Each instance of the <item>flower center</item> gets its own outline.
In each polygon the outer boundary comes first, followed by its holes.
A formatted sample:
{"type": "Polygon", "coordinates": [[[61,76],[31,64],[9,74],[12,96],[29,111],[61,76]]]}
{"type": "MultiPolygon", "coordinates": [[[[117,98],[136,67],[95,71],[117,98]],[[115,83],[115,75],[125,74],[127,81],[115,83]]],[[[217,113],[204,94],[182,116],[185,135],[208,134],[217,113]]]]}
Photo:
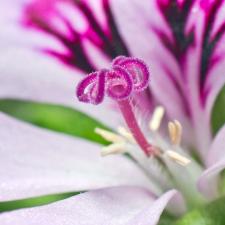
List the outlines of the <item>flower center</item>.
{"type": "MultiPolygon", "coordinates": [[[[112,64],[110,69],[104,69],[87,75],[77,86],[76,94],[79,100],[80,101],[97,105],[101,103],[106,95],[115,100],[117,103],[127,125],[130,131],[130,138],[137,144],[147,157],[152,156],[159,158],[164,152],[161,148],[155,146],[149,142],[140,127],[134,112],[134,107],[132,103],[132,97],[134,93],[141,92],[148,87],[150,73],[146,64],[140,59],[122,56],[119,56],[113,60],[112,64]]],[[[181,133],[181,126],[178,121],[169,122],[169,130],[171,141],[175,145],[180,143],[181,133]]],[[[168,156],[175,161],[183,165],[187,164],[191,161],[173,151],[166,151],[168,156]]],[[[154,113],[153,118],[150,124],[151,131],[157,130],[160,124],[160,117],[164,116],[160,109],[154,113]]],[[[109,140],[110,138],[110,133],[98,130],[96,131],[109,140]]],[[[123,148],[122,141],[116,141],[116,148],[119,149],[123,148]]],[[[115,136],[111,134],[111,141],[115,142],[114,140],[115,136]]],[[[115,144],[113,148],[111,145],[111,151],[115,153],[115,144]]]]}
{"type": "Polygon", "coordinates": [[[105,93],[110,97],[115,100],[116,100],[127,125],[136,141],[147,156],[153,155],[157,152],[155,148],[147,141],[144,135],[139,126],[134,113],[133,108],[131,101],[131,97],[133,92],[138,92],[143,90],[147,87],[149,78],[149,71],[145,63],[138,59],[131,58],[120,56],[113,61],[112,66],[110,70],[101,70],[101,71],[89,74],[86,78],[82,80],[78,86],[77,91],[77,95],[79,100],[84,102],[88,102],[94,104],[98,104],[103,100],[105,93]]]}

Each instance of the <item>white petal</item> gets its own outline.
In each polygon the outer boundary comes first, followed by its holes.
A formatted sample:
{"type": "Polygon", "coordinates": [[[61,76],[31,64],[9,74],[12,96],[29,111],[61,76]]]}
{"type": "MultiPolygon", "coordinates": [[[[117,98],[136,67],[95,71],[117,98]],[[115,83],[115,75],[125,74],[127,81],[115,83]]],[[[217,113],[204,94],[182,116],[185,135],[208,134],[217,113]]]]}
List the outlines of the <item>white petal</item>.
{"type": "Polygon", "coordinates": [[[130,160],[123,156],[113,156],[102,158],[100,155],[100,146],[64,135],[33,127],[4,115],[0,114],[0,197],[0,201],[4,201],[42,195],[54,193],[76,191],[86,190],[119,185],[134,185],[146,187],[151,187],[150,182],[141,170],[130,160]]]}
{"type": "Polygon", "coordinates": [[[82,111],[108,125],[115,128],[120,121],[119,116],[115,109],[110,109],[111,102],[106,102],[99,106],[95,106],[78,102],[75,92],[76,86],[82,77],[81,74],[66,67],[49,57],[37,52],[20,48],[8,48],[0,57],[0,98],[7,98],[31,100],[35,101],[59,104],[72,107],[82,111]],[[108,110],[106,115],[105,111],[106,109],[106,105],[108,110]]]}
{"type": "Polygon", "coordinates": [[[201,192],[208,198],[212,198],[217,196],[218,194],[218,175],[224,170],[225,166],[225,126],[223,126],[219,131],[214,139],[214,140],[210,148],[209,152],[207,156],[207,165],[208,167],[204,172],[199,179],[198,184],[198,186],[201,192]]]}
{"type": "MultiPolygon", "coordinates": [[[[2,51],[0,58],[0,98],[15,98],[52,103],[65,105],[73,107],[82,111],[97,119],[115,129],[121,121],[119,116],[115,109],[112,109],[111,102],[112,101],[106,102],[99,107],[85,104],[78,102],[75,93],[76,85],[85,74],[73,68],[73,69],[65,65],[60,61],[40,51],[40,49],[53,49],[59,52],[65,52],[65,47],[55,38],[45,34],[36,30],[28,29],[22,26],[21,22],[25,8],[31,0],[11,0],[4,2],[0,2],[0,22],[1,30],[0,35],[1,41],[0,46],[2,51]],[[106,117],[105,111],[107,107],[108,112],[106,117]]],[[[103,61],[96,53],[92,58],[103,61]]],[[[63,2],[64,6],[68,7],[66,2],[63,2]]],[[[54,0],[49,4],[54,4],[54,0]]],[[[74,7],[69,6],[70,10],[74,7]]]]}
{"type": "Polygon", "coordinates": [[[11,225],[15,224],[26,225],[63,225],[101,225],[105,224],[110,225],[156,225],[162,212],[170,200],[176,192],[172,191],[167,192],[155,201],[153,196],[148,191],[139,188],[125,187],[121,187],[117,188],[113,188],[94,191],[90,192],[45,206],[11,212],[0,215],[0,221],[1,225],[11,225]]]}
{"type": "Polygon", "coordinates": [[[218,132],[214,139],[212,145],[211,143],[210,149],[207,156],[207,165],[208,167],[213,165],[217,162],[219,161],[223,158],[225,158],[225,124],[218,132]]]}
{"type": "MultiPolygon", "coordinates": [[[[212,17],[212,28],[209,35],[212,40],[213,35],[220,30],[221,38],[215,45],[209,62],[204,64],[209,66],[202,79],[204,81],[200,88],[200,81],[203,57],[210,53],[202,50],[203,42],[203,38],[207,38],[205,30],[206,26],[210,27],[210,24],[206,24],[209,11],[202,8],[202,1],[187,1],[183,4],[193,3],[187,13],[187,17],[184,22],[183,35],[186,36],[193,31],[194,41],[188,48],[186,52],[179,53],[184,46],[179,47],[178,35],[174,38],[175,29],[170,28],[175,25],[170,23],[175,17],[168,18],[172,11],[179,18],[178,12],[175,11],[178,0],[173,4],[169,1],[151,1],[125,0],[112,2],[113,9],[116,16],[120,31],[129,48],[130,52],[134,55],[142,58],[149,64],[151,75],[150,87],[155,99],[161,103],[166,108],[167,114],[170,118],[179,120],[183,124],[185,141],[193,147],[198,150],[204,161],[211,142],[210,121],[210,115],[213,103],[215,98],[225,81],[225,76],[223,75],[225,55],[224,40],[225,35],[223,31],[225,6],[223,0],[217,8],[215,14],[215,22],[212,17]],[[166,4],[160,9],[159,4],[166,4]],[[216,61],[215,58],[220,58],[220,61],[216,61]]],[[[218,1],[207,2],[211,7],[218,1]]],[[[213,46],[211,41],[211,47],[208,42],[208,49],[213,46]]],[[[176,28],[180,29],[178,23],[176,28]]],[[[186,43],[184,38],[182,43],[186,43]]],[[[190,40],[190,37],[185,39],[190,40]]]]}
{"type": "Polygon", "coordinates": [[[205,197],[212,200],[213,199],[217,197],[218,197],[218,177],[219,173],[223,171],[225,168],[225,158],[222,158],[222,159],[210,167],[206,170],[204,172],[200,177],[198,181],[198,187],[199,189],[205,197]]]}

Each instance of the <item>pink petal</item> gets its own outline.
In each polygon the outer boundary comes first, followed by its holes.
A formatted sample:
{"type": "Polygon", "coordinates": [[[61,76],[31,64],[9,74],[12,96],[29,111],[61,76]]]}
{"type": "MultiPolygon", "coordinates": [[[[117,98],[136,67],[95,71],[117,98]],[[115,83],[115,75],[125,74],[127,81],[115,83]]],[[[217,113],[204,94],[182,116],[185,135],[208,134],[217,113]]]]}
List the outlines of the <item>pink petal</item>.
{"type": "Polygon", "coordinates": [[[157,5],[157,1],[144,1],[132,0],[130,1],[124,1],[112,3],[114,13],[116,16],[120,31],[129,47],[130,52],[137,57],[140,57],[148,63],[151,74],[150,87],[152,94],[159,104],[165,106],[168,116],[173,119],[175,118],[182,122],[185,128],[184,135],[187,142],[193,141],[189,131],[191,128],[185,107],[186,107],[186,103],[184,101],[182,95],[185,93],[180,93],[176,85],[182,85],[182,78],[180,74],[179,68],[175,60],[164,46],[158,36],[155,28],[161,28],[167,35],[171,37],[170,31],[157,5]],[[154,16],[148,12],[154,12],[154,16]],[[129,26],[124,26],[124,24],[129,24],[129,26]]]}
{"type": "MultiPolygon", "coordinates": [[[[2,86],[0,89],[0,98],[14,98],[25,99],[44,102],[60,104],[74,107],[88,114],[106,124],[114,128],[118,126],[120,119],[114,109],[112,109],[111,102],[106,103],[100,107],[89,106],[79,103],[75,97],[75,86],[84,74],[78,67],[68,67],[42,51],[44,49],[53,49],[59,53],[66,51],[65,47],[54,37],[52,37],[36,30],[31,30],[26,27],[22,26],[21,21],[23,17],[23,13],[29,2],[35,2],[35,0],[30,1],[24,0],[8,0],[10,1],[0,3],[0,24],[1,28],[0,37],[2,41],[0,44],[2,51],[0,58],[0,82],[2,86]],[[106,108],[110,109],[107,116],[105,114],[106,108]]],[[[85,53],[91,62],[96,61],[95,64],[101,67],[109,65],[109,60],[101,53],[92,50],[93,46],[87,46],[85,53]]],[[[64,14],[69,17],[72,24],[79,19],[80,14],[70,6],[68,8],[68,1],[53,0],[50,6],[54,7],[53,1],[61,4],[61,11],[64,7],[64,14]]],[[[94,7],[97,11],[102,10],[100,5],[93,1],[94,7]]],[[[38,0],[35,3],[46,4],[46,1],[38,0]]],[[[97,14],[103,19],[102,12],[97,14]]],[[[60,24],[57,24],[57,28],[61,28],[60,24]]]]}
{"type": "MultiPolygon", "coordinates": [[[[221,61],[217,67],[212,68],[210,75],[207,81],[207,85],[209,90],[210,90],[208,97],[206,108],[207,110],[207,114],[210,115],[211,115],[214,104],[217,97],[221,90],[224,86],[225,82],[224,70],[225,66],[225,57],[222,61],[222,58],[221,61]]],[[[224,55],[225,53],[225,48],[224,50],[224,55]]],[[[219,47],[222,48],[222,46],[219,47]]]]}
{"type": "Polygon", "coordinates": [[[28,30],[21,26],[21,22],[24,8],[30,0],[29,1],[25,0],[8,0],[10,1],[0,2],[0,22],[1,30],[0,35],[1,41],[0,45],[2,50],[6,50],[6,51],[10,48],[32,48],[36,47],[37,52],[40,47],[49,47],[55,48],[59,51],[65,50],[62,44],[50,37],[46,35],[41,35],[37,33],[28,31],[28,30]]]}
{"type": "Polygon", "coordinates": [[[192,108],[193,121],[198,148],[203,159],[207,160],[205,157],[210,147],[210,143],[212,142],[210,121],[212,108],[217,95],[225,83],[225,78],[222,74],[225,66],[225,50],[223,45],[225,36],[224,33],[225,29],[224,16],[224,1],[208,1],[208,7],[203,7],[197,0],[193,8],[193,16],[189,19],[188,30],[195,26],[196,36],[195,34],[196,41],[195,45],[191,48],[186,61],[188,62],[185,68],[187,78],[188,78],[190,99],[190,104],[192,108]],[[203,78],[200,72],[202,55],[202,46],[206,37],[205,30],[211,26],[208,18],[211,18],[212,27],[209,32],[209,42],[215,42],[215,47],[211,46],[213,50],[208,62],[203,63],[208,66],[203,78]],[[213,7],[215,10],[215,21],[212,15],[213,7]],[[216,42],[215,40],[217,34],[220,34],[220,38],[216,42]],[[199,88],[199,83],[201,84],[199,88]]]}
{"type": "MultiPolygon", "coordinates": [[[[206,81],[206,86],[209,91],[207,105],[208,113],[211,114],[211,112],[213,105],[214,101],[222,87],[224,86],[225,82],[224,70],[225,66],[225,48],[224,43],[225,39],[225,35],[222,35],[222,37],[219,43],[217,44],[214,55],[216,56],[214,61],[218,60],[219,63],[215,63],[215,66],[213,66],[208,77],[206,81]]],[[[225,18],[225,4],[223,0],[222,6],[219,9],[214,26],[213,27],[212,33],[212,37],[216,35],[220,29],[222,32],[225,28],[225,22],[224,24],[225,18]]]]}
{"type": "Polygon", "coordinates": [[[149,192],[141,188],[125,187],[120,187],[116,188],[111,188],[88,192],[75,197],[74,197],[45,206],[16,211],[3,214],[0,217],[0,221],[1,225],[10,225],[14,224],[27,225],[28,223],[31,225],[37,224],[60,225],[101,225],[105,224],[110,225],[156,225],[162,212],[170,200],[176,192],[174,191],[169,191],[156,200],[154,198],[149,192]]]}
{"type": "Polygon", "coordinates": [[[200,177],[198,181],[198,187],[199,189],[206,198],[211,199],[218,197],[218,178],[219,173],[223,171],[225,167],[225,157],[210,167],[206,170],[204,172],[200,177]]]}
{"type": "Polygon", "coordinates": [[[0,114],[0,162],[1,166],[0,169],[0,201],[4,201],[54,193],[87,190],[111,186],[124,185],[134,185],[151,188],[151,183],[141,170],[131,161],[122,155],[112,156],[102,158],[100,155],[100,146],[85,141],[31,126],[11,118],[3,114],[0,114]]]}
{"type": "Polygon", "coordinates": [[[191,111],[192,123],[192,130],[187,131],[194,134],[193,139],[195,143],[197,149],[202,159],[205,160],[205,158],[211,142],[211,135],[210,118],[206,110],[202,105],[201,101],[201,97],[199,96],[198,79],[199,74],[198,73],[200,53],[200,49],[198,48],[192,48],[188,50],[185,68],[185,72],[184,73],[188,80],[187,90],[189,97],[188,103],[190,107],[191,111]]]}
{"type": "MultiPolygon", "coordinates": [[[[61,0],[51,0],[47,1],[43,0],[34,0],[30,1],[22,0],[17,1],[9,0],[6,4],[2,4],[4,21],[3,26],[6,34],[9,34],[9,39],[13,39],[17,42],[12,34],[19,34],[23,31],[25,35],[26,42],[21,39],[18,43],[24,43],[25,45],[32,44],[38,45],[41,49],[45,50],[46,55],[56,58],[62,63],[87,73],[91,72],[99,66],[102,66],[109,62],[109,58],[113,58],[120,54],[128,55],[127,47],[119,35],[110,6],[108,1],[80,1],[78,2],[70,0],[63,1],[61,0]],[[11,10],[16,8],[15,12],[11,10]],[[9,23],[13,21],[14,25],[9,23]]],[[[7,42],[9,41],[5,38],[7,42]]]]}
{"type": "Polygon", "coordinates": [[[225,166],[225,126],[219,130],[219,131],[214,140],[210,148],[209,152],[207,156],[207,161],[208,169],[206,169],[199,179],[198,184],[198,186],[200,190],[203,194],[209,198],[211,198],[217,196],[218,192],[218,188],[217,184],[218,180],[218,175],[224,170],[225,166]]]}
{"type": "Polygon", "coordinates": [[[35,101],[59,104],[72,107],[82,111],[108,125],[112,127],[116,127],[120,120],[118,114],[113,110],[108,110],[107,115],[105,114],[105,110],[111,107],[110,102],[106,102],[100,107],[88,106],[79,102],[75,96],[75,87],[81,78],[80,73],[69,69],[58,63],[53,59],[46,57],[39,53],[29,50],[17,48],[10,48],[0,55],[0,82],[1,86],[0,91],[0,98],[7,98],[31,100],[35,101]]]}
{"type": "Polygon", "coordinates": [[[225,33],[224,14],[224,1],[211,1],[206,7],[199,3],[203,1],[182,1],[183,3],[176,1],[165,1],[161,0],[151,1],[126,0],[124,1],[116,1],[112,3],[114,13],[116,16],[120,31],[132,54],[148,62],[152,76],[150,85],[153,95],[157,101],[165,106],[167,113],[171,119],[178,118],[185,128],[184,131],[185,141],[199,150],[200,154],[203,159],[209,147],[211,141],[210,124],[210,114],[213,103],[218,92],[225,82],[225,76],[222,75],[224,66],[225,55],[224,42],[225,33]],[[207,53],[202,51],[203,42],[207,39],[208,35],[204,29],[209,28],[209,40],[207,51],[210,47],[213,51],[208,61],[204,63],[204,57],[207,53]],[[178,30],[183,18],[184,26],[180,31],[180,38],[176,36],[175,26],[170,23],[171,19],[181,22],[176,27],[178,30]],[[191,5],[185,20],[185,11],[179,15],[182,10],[182,4],[191,5]],[[209,46],[219,32],[220,36],[215,46],[209,46]],[[201,73],[202,65],[208,65],[207,71],[201,73]],[[185,50],[183,44],[190,41],[185,50]],[[214,6],[215,10],[215,16],[212,12],[214,6]],[[210,24],[214,25],[210,28],[210,24]],[[125,26],[124,24],[130,24],[125,26]]]}
{"type": "Polygon", "coordinates": [[[213,165],[219,161],[223,158],[225,158],[225,124],[218,132],[214,139],[213,143],[212,143],[209,151],[207,157],[207,163],[208,167],[212,166],[213,165]]]}
{"type": "Polygon", "coordinates": [[[173,200],[174,197],[176,197],[177,193],[175,190],[172,190],[167,192],[154,202],[153,203],[151,206],[147,207],[133,219],[126,224],[129,225],[137,225],[135,224],[142,225],[156,225],[158,222],[160,218],[160,216],[164,209],[171,200],[173,200]]]}

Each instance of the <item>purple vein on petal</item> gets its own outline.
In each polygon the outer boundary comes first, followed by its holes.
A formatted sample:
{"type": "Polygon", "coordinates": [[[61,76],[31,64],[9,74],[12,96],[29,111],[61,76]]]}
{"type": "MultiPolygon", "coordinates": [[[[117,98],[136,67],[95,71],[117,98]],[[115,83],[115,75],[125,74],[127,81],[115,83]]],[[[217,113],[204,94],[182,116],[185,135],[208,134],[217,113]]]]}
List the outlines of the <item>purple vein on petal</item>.
{"type": "MultiPolygon", "coordinates": [[[[167,24],[171,31],[172,36],[172,40],[167,35],[164,31],[158,28],[154,27],[153,29],[156,33],[164,46],[172,54],[181,70],[185,59],[185,55],[187,51],[190,46],[194,45],[195,40],[194,39],[194,30],[192,27],[189,32],[185,33],[185,27],[188,19],[189,13],[194,3],[193,0],[184,1],[181,3],[176,0],[170,0],[166,2],[161,0],[157,0],[157,4],[162,16],[167,24]]],[[[184,109],[187,115],[191,117],[191,112],[188,101],[183,90],[182,86],[174,76],[172,71],[170,71],[168,67],[164,63],[163,67],[167,75],[171,80],[174,86],[179,93],[182,99],[184,109]]],[[[183,81],[186,77],[181,77],[183,81]]]]}
{"type": "Polygon", "coordinates": [[[172,43],[170,40],[163,31],[159,31],[159,37],[164,45],[173,55],[180,64],[182,60],[182,59],[188,48],[194,41],[194,34],[192,29],[188,34],[185,34],[185,27],[188,17],[191,8],[194,2],[193,0],[184,1],[183,4],[179,4],[177,0],[173,0],[167,1],[169,2],[165,4],[162,0],[157,0],[158,6],[164,18],[171,30],[174,41],[172,43]]]}
{"type": "Polygon", "coordinates": [[[107,0],[102,0],[102,3],[107,22],[108,26],[106,30],[103,29],[100,25],[96,19],[94,14],[90,7],[84,1],[80,1],[76,3],[79,8],[83,13],[89,22],[90,24],[90,33],[95,32],[98,37],[98,39],[102,42],[98,43],[93,40],[91,34],[87,37],[94,42],[94,44],[104,51],[110,58],[114,58],[118,55],[127,55],[128,57],[129,53],[128,50],[120,35],[116,26],[112,12],[110,8],[109,1],[107,0]]]}
{"type": "Polygon", "coordinates": [[[50,3],[34,1],[27,5],[24,11],[24,14],[22,20],[22,24],[29,28],[34,28],[59,40],[67,50],[66,54],[58,52],[53,49],[44,49],[44,52],[56,57],[62,61],[62,62],[67,64],[71,66],[75,66],[80,69],[85,71],[89,71],[94,70],[94,68],[85,53],[85,51],[81,42],[82,40],[81,34],[78,33],[72,26],[70,22],[66,20],[62,14],[56,11],[55,7],[56,7],[57,1],[56,0],[48,2],[50,3]],[[51,20],[55,16],[60,18],[70,32],[70,37],[66,36],[69,34],[64,34],[57,29],[51,24],[51,20]]]}
{"type": "MultiPolygon", "coordinates": [[[[162,30],[158,28],[152,28],[156,33],[164,45],[175,58],[182,71],[182,66],[186,60],[185,56],[187,52],[190,47],[195,45],[195,28],[196,27],[192,26],[187,33],[185,29],[192,7],[196,1],[192,0],[186,0],[181,3],[178,2],[178,0],[169,0],[167,1],[157,0],[158,7],[162,15],[171,31],[172,37],[172,42],[170,37],[162,30]]],[[[203,107],[205,106],[206,100],[208,95],[210,91],[210,87],[206,87],[205,83],[211,69],[220,62],[223,57],[214,55],[215,50],[217,45],[221,39],[225,32],[225,22],[221,24],[216,33],[212,36],[211,32],[218,12],[225,0],[211,1],[201,1],[204,3],[200,3],[205,12],[205,19],[202,44],[201,49],[199,75],[199,91],[201,99],[200,100],[203,107]]],[[[177,84],[173,84],[178,88],[177,84]]],[[[174,82],[175,79],[171,80],[174,82]]]]}
{"type": "Polygon", "coordinates": [[[213,26],[215,22],[216,16],[220,8],[224,2],[224,0],[217,0],[212,3],[206,15],[206,19],[205,24],[203,36],[202,51],[201,59],[200,76],[200,88],[202,99],[202,104],[205,105],[206,99],[209,92],[209,90],[204,89],[205,82],[209,73],[209,71],[222,59],[219,57],[213,57],[213,54],[215,50],[217,45],[224,34],[225,32],[225,22],[220,26],[216,33],[213,37],[211,37],[211,33],[213,26]]]}
{"type": "Polygon", "coordinates": [[[112,13],[111,8],[110,10],[109,0],[102,0],[103,2],[103,6],[107,19],[108,24],[111,29],[111,34],[113,42],[112,43],[112,47],[115,49],[116,53],[117,54],[112,57],[114,58],[118,55],[122,55],[129,56],[130,54],[127,47],[123,41],[123,40],[120,35],[116,24],[112,13]]]}
{"type": "Polygon", "coordinates": [[[88,73],[96,69],[89,57],[84,46],[84,42],[88,40],[101,52],[109,58],[113,58],[119,55],[129,55],[128,50],[120,35],[115,22],[108,0],[101,0],[100,3],[102,7],[104,16],[106,19],[106,27],[101,24],[97,19],[94,11],[84,0],[76,1],[69,0],[64,2],[59,0],[52,0],[48,3],[44,2],[44,0],[37,1],[33,0],[30,4],[28,4],[24,11],[24,16],[21,23],[28,28],[34,28],[42,32],[55,38],[65,47],[66,51],[62,53],[54,49],[44,49],[45,52],[59,59],[64,63],[68,65],[79,69],[86,73],[88,73]],[[70,21],[63,11],[58,10],[57,5],[59,3],[71,6],[71,8],[79,11],[83,19],[87,22],[87,26],[83,32],[77,30],[73,25],[74,21],[70,21]],[[55,18],[62,22],[69,32],[65,33],[61,32],[52,25],[51,20],[55,18]]]}

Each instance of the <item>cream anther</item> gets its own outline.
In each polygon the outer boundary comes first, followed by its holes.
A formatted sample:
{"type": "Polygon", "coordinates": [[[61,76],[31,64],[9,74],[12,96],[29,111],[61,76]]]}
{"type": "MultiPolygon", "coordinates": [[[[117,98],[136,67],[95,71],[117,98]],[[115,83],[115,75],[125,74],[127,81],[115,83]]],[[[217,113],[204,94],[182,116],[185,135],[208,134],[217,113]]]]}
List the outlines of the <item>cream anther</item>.
{"type": "Polygon", "coordinates": [[[125,127],[119,126],[117,129],[118,133],[125,138],[130,142],[135,144],[136,142],[133,136],[125,127]]]}
{"type": "Polygon", "coordinates": [[[154,111],[153,114],[153,115],[149,123],[149,129],[152,131],[157,131],[159,128],[161,124],[165,111],[165,109],[161,106],[157,106],[154,111]]]}
{"type": "Polygon", "coordinates": [[[187,166],[191,161],[191,160],[187,158],[176,152],[169,150],[165,152],[164,155],[168,157],[177,163],[183,166],[187,166]]]}
{"type": "Polygon", "coordinates": [[[174,145],[179,145],[181,141],[182,133],[182,126],[179,121],[175,120],[173,122],[169,122],[168,125],[168,129],[171,142],[174,145]]]}
{"type": "Polygon", "coordinates": [[[115,143],[113,144],[112,144],[106,147],[103,147],[101,150],[101,156],[105,156],[115,154],[120,154],[125,152],[126,151],[125,148],[125,143],[115,143]]]}
{"type": "Polygon", "coordinates": [[[106,140],[110,142],[116,143],[120,142],[124,142],[124,139],[120,136],[112,132],[105,130],[101,128],[95,128],[95,133],[99,134],[101,136],[106,140]]]}

